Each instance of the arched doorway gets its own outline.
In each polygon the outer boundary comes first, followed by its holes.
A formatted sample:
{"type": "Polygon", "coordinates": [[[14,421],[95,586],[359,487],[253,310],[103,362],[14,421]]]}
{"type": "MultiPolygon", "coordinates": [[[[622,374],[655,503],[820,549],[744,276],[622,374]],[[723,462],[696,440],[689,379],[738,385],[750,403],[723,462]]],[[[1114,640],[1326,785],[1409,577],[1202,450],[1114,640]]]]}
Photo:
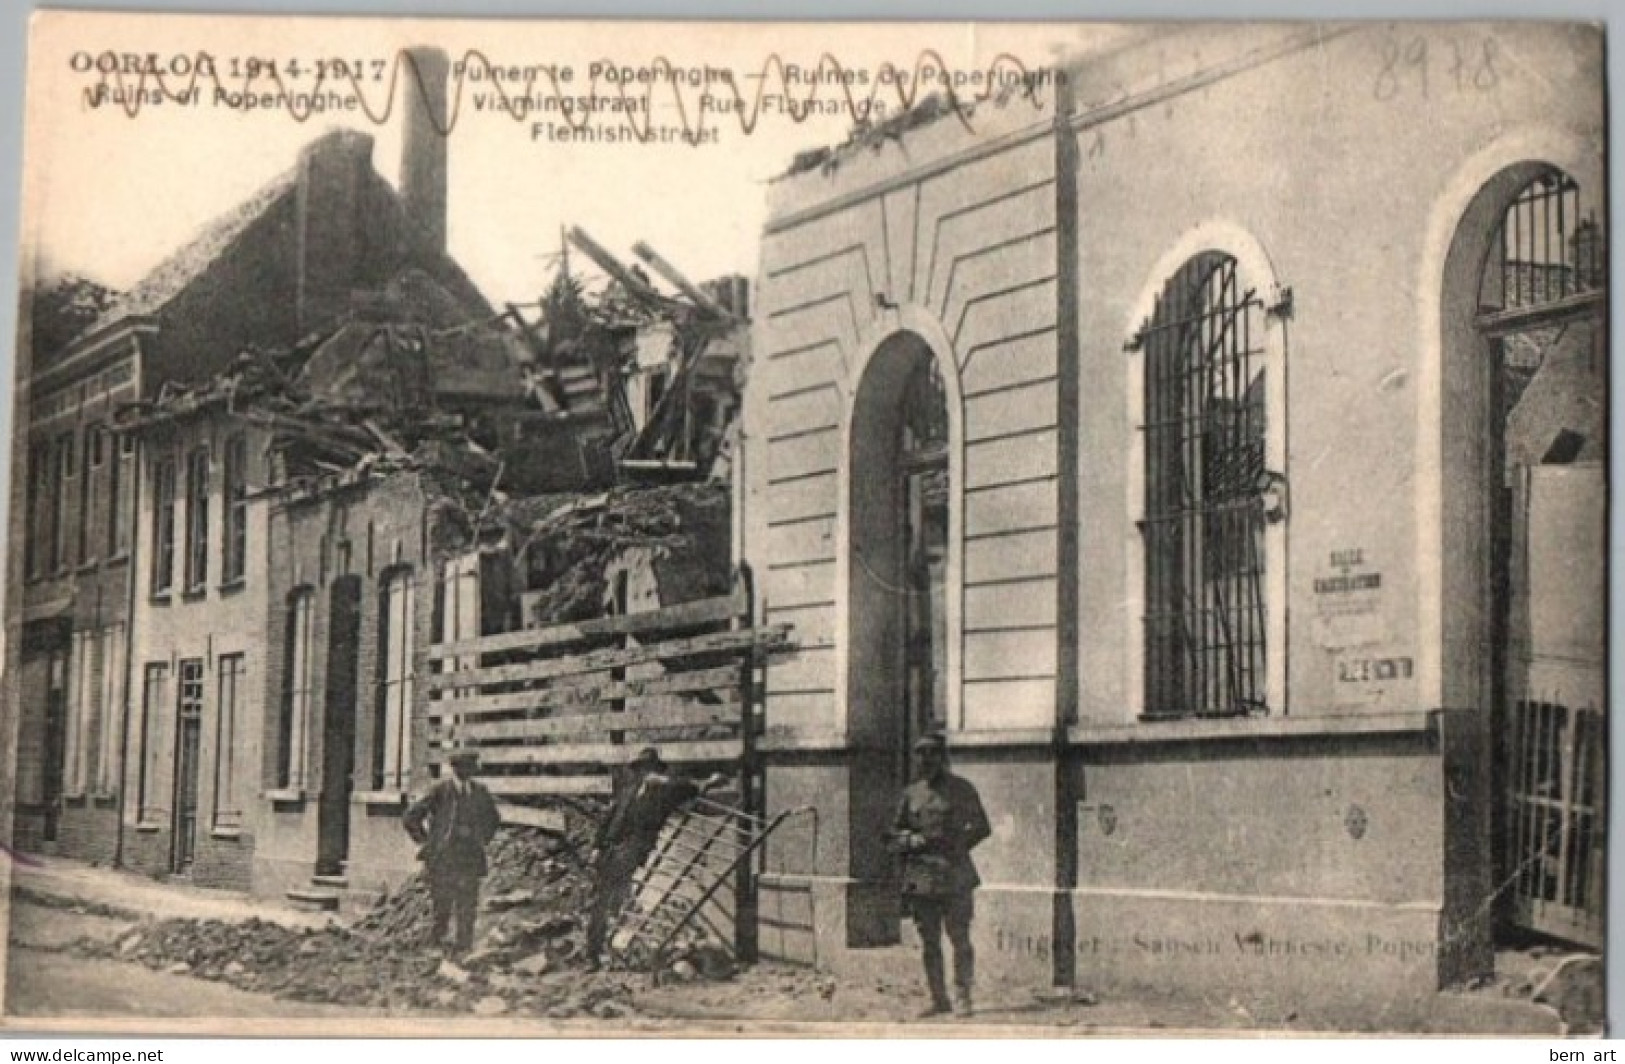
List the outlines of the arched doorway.
{"type": "Polygon", "coordinates": [[[1600,946],[1604,892],[1606,454],[1607,446],[1606,245],[1594,195],[1569,174],[1546,163],[1527,163],[1505,169],[1483,187],[1458,227],[1448,259],[1444,305],[1445,387],[1446,506],[1456,550],[1446,553],[1445,652],[1458,663],[1446,694],[1487,707],[1491,753],[1490,834],[1497,849],[1493,881],[1506,884],[1501,925],[1600,946]]]}
{"type": "Polygon", "coordinates": [[[858,385],[851,422],[847,552],[847,725],[851,762],[850,869],[855,885],[849,908],[849,945],[874,946],[896,943],[899,936],[895,860],[882,844],[898,795],[908,779],[910,746],[920,735],[947,725],[950,681],[949,560],[953,486],[950,482],[950,423],[946,385],[932,347],[913,332],[898,332],[882,342],[868,361],[858,385]]]}

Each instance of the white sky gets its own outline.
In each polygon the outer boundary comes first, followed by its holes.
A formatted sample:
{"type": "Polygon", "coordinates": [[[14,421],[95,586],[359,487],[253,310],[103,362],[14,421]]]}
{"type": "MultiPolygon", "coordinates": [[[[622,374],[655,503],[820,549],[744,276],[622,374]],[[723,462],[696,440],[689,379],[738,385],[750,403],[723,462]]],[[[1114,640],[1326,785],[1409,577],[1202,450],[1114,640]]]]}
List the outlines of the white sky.
{"type": "MultiPolygon", "coordinates": [[[[246,113],[206,104],[144,106],[133,119],[117,106],[87,107],[82,97],[101,77],[71,70],[74,53],[156,53],[160,58],[209,52],[228,87],[230,58],[298,59],[305,67],[322,58],[386,59],[412,44],[439,44],[455,61],[471,49],[497,64],[563,63],[575,66],[574,92],[587,92],[587,68],[594,60],[641,66],[662,55],[675,65],[726,66],[740,76],[760,70],[771,54],[811,69],[825,52],[873,79],[887,60],[912,69],[924,49],[935,49],[950,68],[977,70],[1005,51],[1035,68],[1109,39],[1115,31],[1079,26],[652,24],[157,17],[66,14],[36,16],[31,42],[23,240],[40,254],[40,273],[77,270],[123,290],[207,223],[295,162],[301,146],[336,124],[369,130],[375,137],[374,166],[393,183],[399,174],[399,116],[378,127],[360,114],[318,115],[301,125],[282,110],[246,113]]],[[[796,122],[781,113],[764,114],[749,136],[728,113],[705,116],[721,130],[720,145],[580,145],[531,140],[531,121],[473,109],[473,96],[490,85],[465,84],[463,111],[449,142],[449,248],[486,294],[497,302],[533,300],[548,280],[561,225],[578,224],[627,262],[632,243],[643,238],[696,281],[729,272],[754,275],[768,179],[785,171],[796,152],[842,140],[851,124],[844,114],[796,122]]],[[[678,123],[677,101],[664,86],[654,93],[656,122],[678,123]]],[[[366,81],[365,94],[379,108],[387,101],[387,82],[366,81]]],[[[683,88],[689,107],[697,106],[701,88],[683,88]]],[[[897,89],[888,87],[879,95],[895,110],[897,89]]],[[[186,79],[168,78],[165,85],[184,89],[186,79]]],[[[739,81],[749,97],[758,82],[739,81]]]]}

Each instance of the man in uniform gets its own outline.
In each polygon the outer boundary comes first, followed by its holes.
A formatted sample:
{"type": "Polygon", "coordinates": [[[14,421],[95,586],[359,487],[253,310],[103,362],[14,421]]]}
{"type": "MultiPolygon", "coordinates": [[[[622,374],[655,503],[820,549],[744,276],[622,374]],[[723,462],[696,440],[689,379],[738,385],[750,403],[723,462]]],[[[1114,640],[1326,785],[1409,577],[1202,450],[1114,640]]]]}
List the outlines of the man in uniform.
{"type": "Polygon", "coordinates": [[[587,928],[586,959],[590,969],[600,964],[608,923],[625,905],[635,874],[657,844],[663,825],[672,814],[696,796],[726,781],[726,777],[717,774],[698,784],[670,772],[656,748],[644,748],[630,764],[612,769],[614,798],[611,811],[598,828],[591,860],[595,874],[595,890],[587,928]]]}
{"type": "Polygon", "coordinates": [[[906,788],[899,803],[893,827],[893,847],[903,858],[902,888],[904,912],[914,919],[923,944],[923,961],[932,1001],[923,1017],[952,1012],[962,1017],[971,1015],[974,978],[974,951],[969,932],[974,910],[974,889],[981,883],[970,852],[992,833],[977,790],[967,781],[949,772],[946,742],[941,734],[922,737],[914,746],[917,780],[906,788]],[[946,986],[941,936],[945,928],[953,949],[955,997],[950,1003],[946,986]]]}
{"type": "Polygon", "coordinates": [[[452,777],[438,781],[427,795],[409,807],[402,821],[409,836],[418,843],[434,910],[430,946],[440,946],[455,917],[455,932],[451,955],[460,958],[472,948],[480,879],[488,872],[485,851],[501,820],[489,790],[472,777],[479,760],[473,750],[458,750],[450,758],[452,777]]]}

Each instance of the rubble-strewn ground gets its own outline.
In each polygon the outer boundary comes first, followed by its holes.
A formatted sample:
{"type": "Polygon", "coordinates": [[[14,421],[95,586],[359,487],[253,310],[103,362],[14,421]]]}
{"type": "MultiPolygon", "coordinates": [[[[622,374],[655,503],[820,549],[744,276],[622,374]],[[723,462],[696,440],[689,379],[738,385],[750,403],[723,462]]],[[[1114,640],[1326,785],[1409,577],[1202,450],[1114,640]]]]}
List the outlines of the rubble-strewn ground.
{"type": "Polygon", "coordinates": [[[583,859],[590,847],[594,810],[573,808],[565,812],[568,829],[562,836],[531,828],[505,827],[491,844],[475,951],[453,963],[429,943],[432,921],[429,893],[416,876],[354,922],[292,928],[268,919],[231,920],[181,917],[139,923],[112,938],[85,939],[68,947],[78,956],[131,961],[168,974],[189,976],[294,1001],[329,1003],[387,1010],[447,1010],[489,1016],[512,1014],[560,1018],[587,1015],[610,1019],[628,1015],[634,980],[632,974],[582,972],[585,915],[591,896],[591,878],[583,859]]]}
{"type": "MultiPolygon", "coordinates": [[[[591,818],[581,812],[563,838],[510,827],[494,846],[477,951],[455,966],[421,943],[429,920],[426,894],[412,882],[357,921],[333,922],[245,899],[71,864],[19,872],[11,913],[7,1011],[12,1016],[89,1015],[164,1017],[439,1017],[436,1021],[520,1023],[549,1028],[789,1032],[833,1023],[854,1034],[913,1020],[926,1001],[917,978],[840,977],[788,965],[764,963],[743,970],[697,962],[709,955],[691,942],[658,974],[584,971],[579,950],[589,883],[570,847],[582,844],[591,818]]],[[[971,1025],[1041,1027],[1072,1033],[1195,1030],[1222,1032],[1385,1031],[1393,1028],[1358,1018],[1279,1012],[1232,995],[1199,1002],[1151,993],[1063,992],[983,980],[975,1019],[937,1021],[946,1029],[971,1025]]],[[[1435,1033],[1583,1035],[1603,1028],[1602,967],[1598,958],[1532,943],[1500,955],[1496,977],[1469,991],[1441,994],[1416,1030],[1435,1033]]],[[[902,972],[912,972],[913,956],[901,950],[902,972]]]]}

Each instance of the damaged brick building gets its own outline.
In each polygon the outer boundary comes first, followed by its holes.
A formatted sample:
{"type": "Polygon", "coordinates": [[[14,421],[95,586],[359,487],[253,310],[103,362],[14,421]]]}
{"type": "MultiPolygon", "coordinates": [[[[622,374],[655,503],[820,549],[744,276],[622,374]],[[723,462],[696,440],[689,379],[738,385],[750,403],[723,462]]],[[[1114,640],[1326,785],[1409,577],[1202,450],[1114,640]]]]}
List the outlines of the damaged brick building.
{"type": "Polygon", "coordinates": [[[744,283],[692,286],[659,260],[684,297],[668,298],[579,233],[574,238],[617,278],[608,297],[586,299],[564,265],[538,320],[491,306],[446,251],[446,56],[433,48],[411,52],[419,77],[403,90],[405,125],[398,193],[374,168],[371,136],[337,129],[309,143],[294,165],[176,251],[60,350],[38,351],[31,381],[26,503],[12,541],[27,545],[11,670],[20,720],[16,836],[19,846],[329,908],[373,899],[417,869],[399,816],[439,768],[422,720],[429,647],[517,626],[525,581],[549,585],[530,598],[539,622],[728,589],[727,485],[707,482],[738,403],[735,370],[743,349],[744,283]],[[701,482],[648,503],[613,488],[626,475],[701,482]],[[572,518],[547,524],[558,511],[587,515],[589,549],[571,540],[572,518]],[[698,565],[670,545],[705,540],[698,565]]]}

